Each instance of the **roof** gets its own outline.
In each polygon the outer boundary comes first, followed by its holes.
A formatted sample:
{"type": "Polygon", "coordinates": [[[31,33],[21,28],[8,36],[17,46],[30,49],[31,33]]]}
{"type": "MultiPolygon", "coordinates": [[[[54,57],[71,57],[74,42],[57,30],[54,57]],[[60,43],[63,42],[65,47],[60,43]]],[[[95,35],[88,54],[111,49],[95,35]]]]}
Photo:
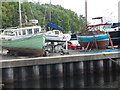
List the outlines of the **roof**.
{"type": "Polygon", "coordinates": [[[13,31],[22,30],[27,29],[38,28],[42,28],[39,26],[30,26],[28,27],[16,28],[8,28],[4,30],[6,31],[10,31],[8,30],[13,31]]]}
{"type": "Polygon", "coordinates": [[[87,26],[90,27],[100,26],[107,25],[111,25],[111,23],[107,23],[103,24],[99,24],[87,26]]]}

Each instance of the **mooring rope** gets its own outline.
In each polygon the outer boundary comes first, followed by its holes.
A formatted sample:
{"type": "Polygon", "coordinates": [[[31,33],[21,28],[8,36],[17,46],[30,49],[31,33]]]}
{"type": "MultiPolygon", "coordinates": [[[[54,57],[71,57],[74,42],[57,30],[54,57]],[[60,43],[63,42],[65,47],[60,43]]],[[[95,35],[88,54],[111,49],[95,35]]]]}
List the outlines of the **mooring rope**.
{"type": "Polygon", "coordinates": [[[118,61],[116,61],[109,57],[104,53],[103,54],[103,55],[113,62],[117,63],[118,65],[118,61]]]}

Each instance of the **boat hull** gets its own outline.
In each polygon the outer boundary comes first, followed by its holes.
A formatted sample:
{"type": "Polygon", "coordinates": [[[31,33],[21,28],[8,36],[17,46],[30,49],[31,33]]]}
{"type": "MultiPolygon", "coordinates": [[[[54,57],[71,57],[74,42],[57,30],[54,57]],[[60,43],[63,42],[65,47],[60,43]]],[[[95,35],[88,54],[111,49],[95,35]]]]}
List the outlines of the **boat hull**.
{"type": "Polygon", "coordinates": [[[45,36],[46,41],[63,41],[63,37],[57,36],[52,36],[46,35],[46,38],[45,36]]]}
{"type": "Polygon", "coordinates": [[[120,31],[112,31],[110,32],[109,33],[111,38],[113,42],[113,45],[120,45],[120,31]]]}
{"type": "Polygon", "coordinates": [[[72,38],[71,37],[69,34],[65,34],[60,36],[50,35],[46,35],[45,37],[46,41],[50,41],[59,42],[64,41],[68,41],[72,38]]]}
{"type": "Polygon", "coordinates": [[[68,41],[71,39],[71,35],[67,34],[63,34],[60,30],[51,30],[53,31],[49,31],[45,33],[45,37],[46,41],[50,41],[53,42],[51,41],[55,42],[68,41]]]}
{"type": "Polygon", "coordinates": [[[38,55],[39,53],[39,55],[44,53],[43,52],[45,41],[45,36],[43,34],[39,34],[39,35],[32,36],[30,37],[26,37],[18,39],[12,40],[2,40],[1,46],[5,49],[6,49],[11,52],[24,53],[29,53],[38,55]]]}
{"type": "Polygon", "coordinates": [[[109,44],[109,40],[97,40],[99,41],[94,42],[96,41],[88,41],[90,42],[86,41],[77,41],[79,42],[81,46],[86,48],[87,47],[92,49],[96,48],[101,49],[106,49],[106,48],[109,44]]]}
{"type": "Polygon", "coordinates": [[[38,49],[30,49],[22,48],[18,48],[4,47],[5,46],[1,47],[7,50],[8,50],[8,54],[13,55],[15,54],[20,55],[29,55],[36,56],[40,56],[44,55],[44,50],[42,49],[36,50],[38,49]]]}
{"type": "Polygon", "coordinates": [[[91,48],[105,49],[109,44],[109,34],[107,33],[102,33],[104,34],[100,34],[88,35],[77,35],[77,39],[82,47],[88,48],[86,47],[91,48]]]}

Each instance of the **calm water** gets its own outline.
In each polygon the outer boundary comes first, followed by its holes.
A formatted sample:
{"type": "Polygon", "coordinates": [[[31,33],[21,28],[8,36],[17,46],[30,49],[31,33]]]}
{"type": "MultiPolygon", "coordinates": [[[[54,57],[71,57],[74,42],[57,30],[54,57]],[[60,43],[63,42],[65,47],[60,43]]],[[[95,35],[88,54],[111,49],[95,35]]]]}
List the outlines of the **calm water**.
{"type": "Polygon", "coordinates": [[[116,71],[112,72],[100,73],[89,74],[83,75],[77,75],[77,76],[75,75],[71,77],[67,77],[69,76],[62,78],[57,78],[45,79],[41,79],[37,81],[32,81],[20,82],[16,82],[13,84],[5,84],[4,88],[120,88],[120,73],[119,73],[116,71]]]}

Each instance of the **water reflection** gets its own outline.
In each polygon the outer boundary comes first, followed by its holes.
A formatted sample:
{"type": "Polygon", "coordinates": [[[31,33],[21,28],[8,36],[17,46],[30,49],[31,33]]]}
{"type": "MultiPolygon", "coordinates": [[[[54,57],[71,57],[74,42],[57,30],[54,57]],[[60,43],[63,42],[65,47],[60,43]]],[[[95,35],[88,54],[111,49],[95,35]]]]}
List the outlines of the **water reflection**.
{"type": "Polygon", "coordinates": [[[68,76],[63,78],[57,78],[45,79],[41,79],[38,81],[30,81],[20,82],[16,82],[13,84],[5,84],[4,88],[120,88],[120,73],[116,72],[107,72],[103,73],[88,73],[83,75],[79,75],[71,77],[68,76]]]}

